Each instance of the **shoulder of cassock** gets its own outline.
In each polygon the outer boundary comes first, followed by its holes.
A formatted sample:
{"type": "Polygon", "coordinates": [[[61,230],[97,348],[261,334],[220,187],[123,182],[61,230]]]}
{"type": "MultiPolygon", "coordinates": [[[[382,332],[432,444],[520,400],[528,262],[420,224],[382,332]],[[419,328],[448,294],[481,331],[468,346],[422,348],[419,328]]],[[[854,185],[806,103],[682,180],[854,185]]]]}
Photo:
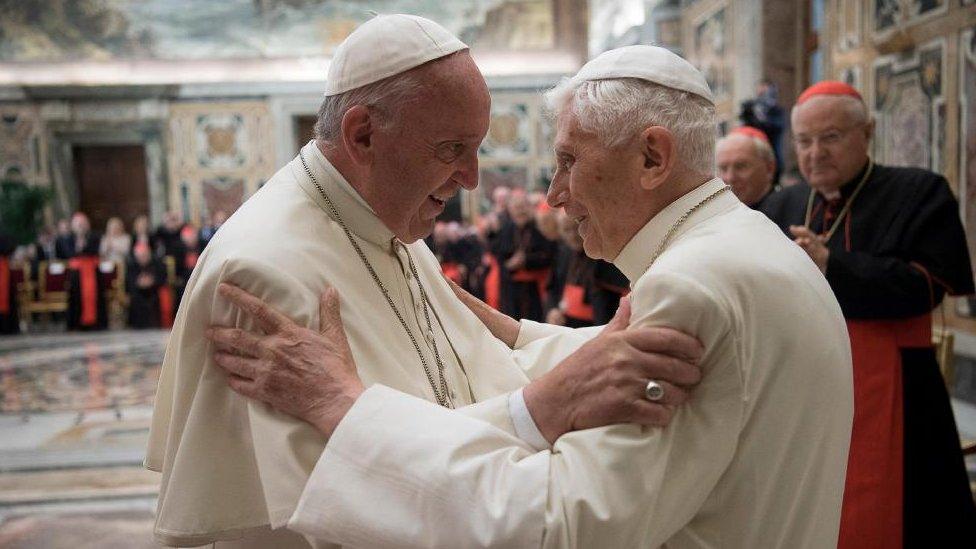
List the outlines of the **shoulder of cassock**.
{"type": "MultiPolygon", "coordinates": [[[[331,284],[340,289],[343,322],[355,356],[376,352],[375,339],[384,337],[384,326],[376,324],[377,311],[385,310],[383,301],[339,224],[328,217],[298,183],[304,170],[297,160],[283,168],[223,225],[202,255],[187,288],[167,349],[156,398],[146,466],[163,474],[157,511],[156,538],[168,544],[187,545],[234,538],[265,525],[281,526],[288,520],[326,441],[312,427],[231,392],[221,371],[212,364],[211,348],[203,333],[212,324],[256,329],[252,321],[215,293],[219,282],[233,282],[306,327],[317,328],[319,295],[331,284]]],[[[427,289],[459,339],[477,341],[466,348],[471,361],[469,379],[478,396],[525,380],[514,365],[507,369],[500,362],[502,343],[484,340],[470,327],[477,319],[457,302],[440,277],[436,259],[421,240],[409,246],[419,271],[433,281],[427,289]]],[[[402,391],[420,382],[410,365],[359,364],[365,382],[382,382],[402,391]]],[[[367,254],[379,255],[375,245],[362,244],[367,254]]]]}

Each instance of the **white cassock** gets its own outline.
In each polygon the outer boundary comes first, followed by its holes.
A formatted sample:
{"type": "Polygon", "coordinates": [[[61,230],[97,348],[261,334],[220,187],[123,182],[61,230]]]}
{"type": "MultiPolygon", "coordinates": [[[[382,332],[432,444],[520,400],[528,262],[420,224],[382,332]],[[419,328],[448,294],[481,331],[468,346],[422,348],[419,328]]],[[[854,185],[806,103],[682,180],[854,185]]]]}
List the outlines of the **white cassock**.
{"type": "MultiPolygon", "coordinates": [[[[213,350],[204,332],[212,324],[255,329],[252,321],[215,293],[219,281],[233,282],[307,327],[317,328],[319,294],[331,283],[340,293],[343,322],[360,375],[367,386],[377,383],[432,402],[435,398],[415,348],[337,222],[326,213],[325,203],[297,158],[283,168],[221,227],[199,260],[187,288],[168,344],[157,393],[146,466],[163,473],[155,529],[156,539],[167,545],[195,546],[244,537],[239,547],[308,547],[302,537],[284,529],[268,532],[286,524],[327,441],[314,428],[233,393],[212,359],[213,350]]],[[[480,321],[458,301],[442,277],[437,260],[422,241],[402,245],[312,143],[302,149],[310,168],[340,212],[417,339],[434,376],[436,372],[433,337],[444,363],[447,382],[455,404],[461,406],[508,393],[527,383],[527,376],[515,362],[510,349],[492,336],[480,321]],[[407,263],[411,255],[433,306],[430,312],[434,330],[428,332],[417,282],[407,263]]],[[[531,448],[517,440],[504,395],[498,405],[466,407],[464,411],[483,419],[474,423],[495,434],[489,423],[510,431],[508,454],[527,453],[531,448]]],[[[508,497],[543,502],[546,493],[514,491],[508,497]]],[[[376,501],[377,516],[383,516],[384,504],[376,501]]],[[[313,540],[312,545],[329,546],[325,542],[313,540]]]]}
{"type": "MultiPolygon", "coordinates": [[[[369,388],[352,407],[324,449],[289,526],[305,534],[356,548],[444,547],[719,548],[821,548],[836,547],[853,411],[851,358],[844,317],[824,277],[804,253],[761,214],[750,210],[727,191],[702,207],[682,224],[662,255],[650,267],[651,257],[680,215],[725,184],[716,178],[681,198],[656,215],[627,245],[614,262],[632,282],[632,325],[667,325],[697,336],[704,343],[703,380],[665,430],[624,425],[567,433],[550,449],[534,453],[517,444],[505,430],[380,385],[369,388]]],[[[523,322],[515,354],[532,378],[576,348],[586,338],[570,330],[523,322]]],[[[494,398],[487,406],[505,404],[494,398]]]]}

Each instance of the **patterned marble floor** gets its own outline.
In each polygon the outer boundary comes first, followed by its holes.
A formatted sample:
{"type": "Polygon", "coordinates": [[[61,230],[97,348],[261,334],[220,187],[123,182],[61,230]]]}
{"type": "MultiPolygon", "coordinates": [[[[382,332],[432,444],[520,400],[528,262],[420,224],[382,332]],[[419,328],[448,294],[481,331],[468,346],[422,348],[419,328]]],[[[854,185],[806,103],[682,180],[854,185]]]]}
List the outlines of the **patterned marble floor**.
{"type": "Polygon", "coordinates": [[[0,548],[137,548],[157,547],[150,536],[159,476],[142,468],[151,414],[151,408],[168,335],[167,331],[126,331],[77,334],[61,333],[0,338],[0,548]]]}
{"type": "Polygon", "coordinates": [[[0,337],[0,413],[11,414],[69,411],[91,411],[139,405],[151,405],[157,382],[162,357],[168,333],[163,331],[126,331],[92,334],[70,334],[6,337],[0,337]]]}

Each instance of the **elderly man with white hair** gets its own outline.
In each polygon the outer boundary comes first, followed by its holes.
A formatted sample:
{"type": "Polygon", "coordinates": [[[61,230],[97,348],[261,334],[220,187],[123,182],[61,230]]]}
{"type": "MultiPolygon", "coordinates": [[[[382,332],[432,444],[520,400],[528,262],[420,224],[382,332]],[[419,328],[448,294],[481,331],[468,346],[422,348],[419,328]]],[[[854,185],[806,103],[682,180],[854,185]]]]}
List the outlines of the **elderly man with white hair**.
{"type": "Polygon", "coordinates": [[[776,157],[767,137],[761,130],[747,126],[742,126],[733,130],[726,136],[718,140],[716,147],[716,163],[719,177],[730,186],[733,193],[745,204],[755,210],[761,210],[764,203],[778,188],[774,183],[776,171],[776,157]]]}
{"type": "MultiPolygon", "coordinates": [[[[433,21],[406,15],[377,16],[355,30],[340,47],[332,62],[314,139],[221,227],[198,260],[169,340],[158,387],[146,464],[162,474],[155,529],[157,539],[165,545],[276,548],[332,546],[317,536],[307,540],[285,527],[330,434],[232,392],[204,334],[211,323],[234,327],[243,335],[266,326],[264,317],[245,316],[217,293],[221,283],[232,283],[283,310],[310,332],[331,309],[320,307],[319,296],[328,286],[343,292],[344,323],[325,327],[342,330],[348,358],[360,365],[354,379],[379,391],[414,398],[474,419],[476,430],[500,425],[514,452],[527,453],[532,448],[516,436],[514,425],[531,423],[541,401],[550,408],[537,427],[556,433],[625,421],[662,425],[701,375],[694,363],[701,350],[694,338],[669,329],[626,330],[626,313],[576,354],[535,365],[548,372],[532,383],[509,347],[495,337],[456,297],[442,275],[436,259],[423,242],[450,197],[477,184],[477,148],[487,132],[490,101],[485,81],[463,43],[433,21]],[[641,397],[650,378],[667,392],[653,401],[641,397]],[[536,397],[526,403],[521,387],[536,397]]],[[[276,385],[295,408],[277,407],[293,413],[346,409],[354,398],[350,392],[308,399],[315,386],[276,385]]],[[[325,360],[334,355],[278,334],[280,355],[325,360]]],[[[529,483],[509,496],[520,501],[544,501],[545,495],[529,483]]],[[[249,386],[248,371],[229,379],[238,390],[249,386]]],[[[419,440],[429,435],[420,424],[404,428],[419,440]]],[[[386,505],[374,501],[369,507],[382,514],[386,505]]],[[[349,500],[350,513],[364,502],[349,500]]]]}
{"type": "MultiPolygon", "coordinates": [[[[352,398],[350,407],[305,416],[331,435],[289,524],[311,536],[354,547],[834,547],[837,541],[852,415],[851,360],[841,311],[824,278],[808,258],[761,214],[744,206],[714,174],[715,109],[704,77],[683,59],[660,47],[632,46],[603,53],[547,95],[558,121],[555,150],[558,166],[547,200],[578,221],[587,255],[612,260],[631,280],[632,327],[671,325],[699,337],[704,346],[702,382],[665,429],[625,424],[559,434],[545,428],[547,406],[534,406],[531,415],[544,439],[533,452],[511,440],[500,422],[490,424],[381,386],[362,390],[340,329],[300,339],[329,357],[311,363],[266,352],[276,336],[248,337],[234,345],[249,358],[224,362],[231,373],[249,378],[234,387],[242,393],[288,409],[290,400],[340,393],[352,398]],[[280,382],[303,388],[303,394],[286,397],[272,388],[280,382]]],[[[577,348],[590,332],[508,319],[468,301],[490,328],[538,366],[577,348]]],[[[290,333],[287,321],[253,298],[238,294],[234,299],[261,317],[274,319],[268,329],[290,333]]],[[[336,328],[340,320],[334,294],[326,321],[336,328]]],[[[523,391],[527,405],[538,403],[537,386],[523,391]]],[[[532,424],[515,426],[522,439],[531,440],[532,424]]],[[[217,330],[217,339],[233,345],[233,331],[217,330]]],[[[652,381],[645,390],[651,397],[662,389],[652,381]]],[[[560,385],[570,394],[584,387],[560,385]]]]}
{"type": "Polygon", "coordinates": [[[763,211],[800,245],[825,275],[847,320],[854,365],[855,412],[839,547],[949,547],[972,535],[976,512],[950,403],[932,341],[932,313],[947,295],[970,295],[976,290],[965,232],[959,216],[959,206],[945,178],[926,169],[880,165],[869,156],[875,126],[861,94],[851,86],[839,81],[820,81],[800,94],[791,114],[793,141],[804,181],[775,195],[764,204],[763,211]]]}

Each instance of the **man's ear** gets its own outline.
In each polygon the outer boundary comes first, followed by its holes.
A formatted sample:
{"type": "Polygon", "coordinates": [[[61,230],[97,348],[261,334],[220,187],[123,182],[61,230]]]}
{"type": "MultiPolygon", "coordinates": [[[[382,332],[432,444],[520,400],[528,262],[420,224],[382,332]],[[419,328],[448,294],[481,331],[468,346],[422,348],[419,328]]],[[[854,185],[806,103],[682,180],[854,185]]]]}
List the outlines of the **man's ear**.
{"type": "Polygon", "coordinates": [[[651,126],[641,132],[640,141],[641,153],[643,157],[643,163],[639,186],[646,190],[653,190],[668,180],[675,166],[676,158],[676,145],[674,136],[669,130],[660,126],[651,126]]]}
{"type": "Polygon", "coordinates": [[[371,114],[365,105],[356,105],[349,109],[343,116],[341,123],[341,138],[348,155],[356,164],[367,165],[372,163],[373,155],[372,142],[374,126],[371,114]]]}
{"type": "Polygon", "coordinates": [[[871,141],[874,135],[876,124],[875,118],[871,117],[865,126],[866,139],[869,143],[871,141]]]}

